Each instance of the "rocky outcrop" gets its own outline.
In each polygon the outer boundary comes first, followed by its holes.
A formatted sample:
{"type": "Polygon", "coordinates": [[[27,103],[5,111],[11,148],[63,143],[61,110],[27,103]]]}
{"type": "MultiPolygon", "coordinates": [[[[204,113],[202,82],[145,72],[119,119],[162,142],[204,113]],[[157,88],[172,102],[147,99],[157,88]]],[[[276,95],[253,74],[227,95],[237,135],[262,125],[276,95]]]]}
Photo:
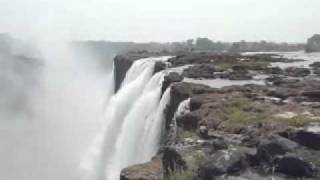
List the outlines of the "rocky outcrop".
{"type": "Polygon", "coordinates": [[[195,113],[189,113],[185,114],[181,116],[177,117],[176,122],[177,120],[177,124],[180,128],[181,127],[186,130],[193,130],[197,129],[199,123],[201,119],[201,117],[195,113]]]}
{"type": "MultiPolygon", "coordinates": [[[[164,179],[173,180],[179,179],[190,180],[212,180],[216,179],[235,180],[252,180],[259,179],[264,180],[275,179],[279,180],[288,179],[320,179],[320,158],[319,133],[303,128],[320,119],[320,95],[319,91],[320,85],[319,80],[310,76],[310,70],[305,68],[294,68],[282,69],[269,66],[271,62],[290,62],[295,60],[277,58],[273,58],[269,55],[242,56],[238,55],[228,55],[209,53],[184,53],[169,60],[173,67],[189,64],[194,64],[183,71],[181,75],[173,72],[165,76],[162,91],[171,86],[171,99],[165,111],[166,127],[167,133],[174,126],[176,136],[168,137],[156,155],[161,159],[164,179]],[[231,86],[218,89],[199,84],[183,82],[183,77],[204,78],[251,79],[254,74],[269,74],[267,86],[255,85],[231,86]],[[180,103],[190,97],[190,106],[187,112],[178,116],[173,120],[174,115],[180,103]]],[[[316,62],[312,67],[318,67],[316,62]]]]}
{"type": "Polygon", "coordinates": [[[271,136],[265,139],[261,139],[259,144],[257,148],[257,156],[260,162],[273,163],[274,160],[277,155],[283,155],[288,152],[293,151],[297,148],[298,148],[298,146],[295,142],[291,141],[290,140],[277,135],[273,135],[275,136],[271,136]]]}
{"type": "Polygon", "coordinates": [[[320,52],[320,34],[316,34],[314,35],[310,38],[308,39],[306,47],[306,52],[320,52]]]}
{"type": "Polygon", "coordinates": [[[121,172],[120,176],[120,180],[162,180],[163,178],[163,173],[162,160],[158,158],[156,158],[151,161],[144,164],[136,165],[126,168],[123,170],[121,172]]]}
{"type": "Polygon", "coordinates": [[[212,90],[210,87],[203,85],[189,83],[185,83],[183,82],[181,83],[176,83],[172,85],[171,90],[171,96],[170,101],[166,109],[165,114],[166,124],[166,128],[169,129],[171,122],[172,119],[180,103],[184,100],[190,97],[191,97],[192,94],[199,94],[212,91],[212,90]]]}
{"type": "Polygon", "coordinates": [[[114,58],[114,78],[115,88],[115,92],[117,92],[121,85],[121,84],[125,77],[126,73],[129,69],[133,63],[133,60],[140,59],[138,58],[129,58],[125,56],[119,55],[114,58]]]}
{"type": "Polygon", "coordinates": [[[162,160],[164,169],[164,173],[165,177],[167,177],[171,175],[172,173],[176,172],[180,172],[186,169],[187,168],[186,163],[182,156],[181,155],[175,148],[171,147],[165,147],[162,151],[162,160]]]}
{"type": "Polygon", "coordinates": [[[311,71],[307,68],[301,68],[292,67],[285,69],[285,73],[287,76],[298,77],[304,77],[310,75],[311,71]]]}
{"type": "Polygon", "coordinates": [[[217,70],[214,65],[210,64],[197,64],[199,65],[194,65],[188,68],[183,71],[183,75],[184,77],[193,78],[214,78],[215,76],[215,74],[214,74],[217,70]]]}
{"type": "Polygon", "coordinates": [[[242,171],[246,169],[247,165],[245,152],[240,149],[235,149],[237,150],[221,150],[217,152],[214,154],[199,167],[198,176],[199,179],[204,180],[209,180],[214,179],[217,177],[227,174],[238,174],[242,171]]]}
{"type": "Polygon", "coordinates": [[[320,132],[317,132],[309,131],[305,129],[290,129],[283,133],[282,133],[284,136],[298,143],[311,149],[318,150],[320,150],[320,132]]]}
{"type": "Polygon", "coordinates": [[[177,82],[181,82],[183,79],[184,78],[177,73],[175,72],[170,72],[169,74],[165,76],[162,84],[162,93],[164,93],[167,88],[173,83],[177,82]]]}
{"type": "MultiPolygon", "coordinates": [[[[169,54],[160,53],[156,53],[141,51],[143,52],[131,52],[116,56],[114,59],[114,76],[115,88],[115,92],[117,92],[120,87],[122,82],[124,79],[127,72],[133,63],[135,61],[139,59],[151,57],[162,56],[167,55],[169,54]]],[[[158,72],[166,68],[166,67],[165,63],[161,62],[156,62],[154,70],[154,73],[158,72]]]]}
{"type": "Polygon", "coordinates": [[[309,162],[302,159],[301,157],[293,155],[286,155],[284,156],[279,158],[276,163],[276,172],[282,173],[293,177],[312,177],[315,175],[316,171],[315,167],[309,162]]]}

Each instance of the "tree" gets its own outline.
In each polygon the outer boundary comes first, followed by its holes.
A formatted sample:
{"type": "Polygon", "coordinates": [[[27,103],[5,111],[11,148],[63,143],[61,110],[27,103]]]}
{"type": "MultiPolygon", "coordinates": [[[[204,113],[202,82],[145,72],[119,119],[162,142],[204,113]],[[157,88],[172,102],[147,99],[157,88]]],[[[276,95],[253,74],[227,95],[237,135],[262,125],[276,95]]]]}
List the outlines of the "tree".
{"type": "Polygon", "coordinates": [[[310,38],[308,39],[306,47],[306,52],[320,52],[320,34],[316,34],[314,35],[310,38]]]}
{"type": "Polygon", "coordinates": [[[213,41],[209,40],[211,39],[205,38],[197,38],[196,43],[196,49],[201,50],[213,50],[215,49],[215,45],[214,45],[213,41]]]}

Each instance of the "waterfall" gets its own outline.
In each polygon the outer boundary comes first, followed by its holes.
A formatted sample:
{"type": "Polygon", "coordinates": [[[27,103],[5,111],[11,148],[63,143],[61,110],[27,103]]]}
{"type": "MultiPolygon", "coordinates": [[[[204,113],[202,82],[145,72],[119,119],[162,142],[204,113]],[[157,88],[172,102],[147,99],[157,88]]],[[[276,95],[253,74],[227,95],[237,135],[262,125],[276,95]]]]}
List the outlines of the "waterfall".
{"type": "Polygon", "coordinates": [[[176,121],[177,117],[181,116],[189,112],[190,112],[190,98],[189,98],[185,100],[181,101],[176,111],[172,120],[172,123],[170,124],[169,137],[169,138],[167,139],[172,140],[176,139],[177,133],[177,123],[176,121]]]}
{"type": "Polygon", "coordinates": [[[118,92],[112,96],[106,108],[105,118],[101,125],[101,131],[98,133],[89,153],[82,165],[86,170],[85,179],[90,180],[114,180],[119,179],[121,169],[131,165],[148,161],[155,154],[159,147],[161,135],[161,131],[163,127],[164,109],[169,101],[170,95],[170,90],[168,89],[161,98],[161,88],[165,72],[159,72],[153,75],[155,65],[156,61],[165,61],[169,57],[162,57],[158,58],[148,58],[135,61],[127,73],[118,92]]]}

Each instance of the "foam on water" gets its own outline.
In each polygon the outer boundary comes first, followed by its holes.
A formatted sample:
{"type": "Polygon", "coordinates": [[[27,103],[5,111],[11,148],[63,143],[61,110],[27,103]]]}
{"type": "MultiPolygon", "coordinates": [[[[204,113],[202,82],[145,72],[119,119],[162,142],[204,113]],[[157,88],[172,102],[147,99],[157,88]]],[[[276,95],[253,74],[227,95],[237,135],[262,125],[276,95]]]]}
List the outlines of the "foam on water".
{"type": "Polygon", "coordinates": [[[156,61],[164,61],[169,57],[163,57],[159,58],[149,58],[136,61],[128,71],[119,91],[113,95],[106,109],[106,116],[102,125],[101,131],[98,133],[94,143],[91,148],[90,152],[84,161],[83,166],[87,172],[85,178],[89,180],[114,180],[119,179],[121,169],[133,164],[141,163],[150,160],[152,156],[157,152],[160,142],[161,132],[163,125],[164,109],[169,100],[170,96],[169,90],[165,92],[161,99],[161,90],[164,72],[160,72],[153,75],[154,67],[156,61]]]}

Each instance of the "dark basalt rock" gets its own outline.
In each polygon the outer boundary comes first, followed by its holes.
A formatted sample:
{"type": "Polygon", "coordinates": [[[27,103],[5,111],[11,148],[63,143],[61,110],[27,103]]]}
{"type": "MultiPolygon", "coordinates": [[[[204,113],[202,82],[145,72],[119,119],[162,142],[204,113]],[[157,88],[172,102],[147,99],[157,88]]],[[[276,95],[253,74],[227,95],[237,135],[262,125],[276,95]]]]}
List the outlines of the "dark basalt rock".
{"type": "Polygon", "coordinates": [[[216,70],[215,66],[211,64],[198,64],[194,65],[185,69],[182,74],[184,77],[193,78],[213,78],[215,77],[214,73],[216,70]]]}
{"type": "Polygon", "coordinates": [[[286,155],[282,157],[281,157],[276,160],[276,172],[282,173],[288,175],[288,176],[299,177],[312,177],[315,175],[315,171],[316,171],[312,164],[294,155],[286,155]]]}
{"type": "Polygon", "coordinates": [[[314,74],[319,75],[320,75],[320,68],[316,68],[315,70],[314,68],[314,74]]]}
{"type": "Polygon", "coordinates": [[[288,86],[290,87],[292,85],[296,85],[300,80],[296,78],[280,77],[278,75],[278,79],[277,77],[273,82],[274,85],[277,86],[285,87],[288,86]]]}
{"type": "Polygon", "coordinates": [[[306,68],[290,67],[285,69],[285,74],[289,76],[298,77],[304,77],[310,75],[311,72],[310,69],[306,68]]]}
{"type": "Polygon", "coordinates": [[[183,79],[184,78],[177,73],[175,72],[170,72],[169,74],[164,77],[164,80],[162,84],[162,93],[164,93],[167,88],[173,83],[177,82],[181,82],[183,79]]]}
{"type": "Polygon", "coordinates": [[[154,72],[155,73],[159,72],[165,69],[167,65],[163,62],[159,61],[155,63],[154,72]]]}
{"type": "MultiPolygon", "coordinates": [[[[124,79],[127,72],[133,63],[135,61],[139,59],[151,57],[164,56],[169,54],[165,53],[157,53],[144,51],[141,51],[137,52],[130,52],[120,55],[116,56],[114,59],[114,74],[115,88],[115,92],[117,92],[120,87],[123,80],[124,79]]],[[[166,64],[162,62],[156,62],[154,72],[155,73],[165,69],[166,68],[166,64]]]]}
{"type": "Polygon", "coordinates": [[[264,72],[266,72],[268,74],[273,74],[278,75],[283,74],[283,70],[281,68],[277,67],[269,67],[265,69],[264,72]]]}
{"type": "Polygon", "coordinates": [[[252,75],[250,75],[248,71],[244,70],[240,71],[235,71],[231,72],[229,76],[228,75],[228,79],[233,80],[248,80],[252,79],[252,75]]]}
{"type": "Polygon", "coordinates": [[[257,155],[260,162],[262,162],[273,163],[274,159],[277,155],[283,155],[286,153],[298,148],[298,146],[295,142],[291,141],[290,140],[277,135],[272,135],[274,136],[271,136],[266,139],[262,139],[259,144],[257,150],[257,155]]]}
{"type": "Polygon", "coordinates": [[[191,113],[193,112],[189,113],[188,113],[184,115],[177,117],[176,122],[177,120],[177,124],[180,128],[181,127],[186,130],[193,130],[197,129],[199,121],[201,120],[201,117],[195,113],[191,113]]]}
{"type": "Polygon", "coordinates": [[[135,165],[129,167],[122,170],[120,176],[120,180],[162,180],[163,178],[163,170],[162,163],[161,159],[157,158],[156,158],[148,162],[143,164],[135,165]]]}
{"type": "Polygon", "coordinates": [[[127,72],[135,60],[142,58],[143,56],[142,57],[137,55],[136,56],[132,55],[119,55],[114,58],[114,74],[115,88],[115,92],[117,92],[120,87],[122,82],[124,79],[127,72]]]}
{"type": "Polygon", "coordinates": [[[285,132],[281,134],[296,142],[311,149],[318,150],[320,150],[320,133],[313,132],[301,129],[295,130],[297,129],[292,129],[285,132]]]}
{"type": "Polygon", "coordinates": [[[222,138],[220,139],[221,138],[212,140],[212,150],[215,151],[226,149],[228,149],[228,145],[226,141],[222,138]]]}
{"type": "Polygon", "coordinates": [[[244,151],[237,149],[239,150],[222,150],[218,151],[215,153],[206,161],[201,165],[200,166],[198,170],[198,179],[203,180],[212,180],[216,179],[216,177],[226,174],[228,175],[237,174],[246,169],[247,165],[245,160],[246,158],[245,152],[242,152],[244,151]]]}
{"type": "Polygon", "coordinates": [[[315,90],[313,91],[305,91],[300,94],[303,96],[305,96],[309,98],[311,102],[312,101],[320,101],[320,91],[315,90]]]}
{"type": "Polygon", "coordinates": [[[172,119],[180,103],[184,100],[190,97],[194,94],[201,94],[207,92],[211,92],[212,90],[212,88],[208,87],[208,86],[190,83],[180,82],[182,83],[174,83],[171,87],[171,96],[170,101],[166,109],[165,110],[166,128],[169,129],[171,122],[172,119]]]}
{"type": "Polygon", "coordinates": [[[180,54],[179,54],[169,60],[173,67],[180,66],[188,64],[200,64],[219,63],[224,63],[231,64],[239,60],[236,59],[241,56],[240,55],[234,54],[219,53],[211,52],[185,52],[180,54]]]}
{"type": "Polygon", "coordinates": [[[169,147],[164,147],[164,148],[161,153],[162,155],[162,160],[164,171],[164,173],[165,177],[169,177],[172,173],[179,172],[183,171],[183,170],[187,169],[186,161],[184,160],[182,156],[175,148],[169,147]]]}
{"type": "Polygon", "coordinates": [[[320,62],[315,62],[311,64],[310,67],[319,68],[320,68],[320,62]]]}
{"type": "Polygon", "coordinates": [[[296,89],[288,88],[284,88],[281,87],[277,88],[269,89],[266,95],[269,96],[278,98],[283,99],[283,100],[288,98],[289,97],[294,96],[298,96],[299,94],[298,90],[296,89]]]}

